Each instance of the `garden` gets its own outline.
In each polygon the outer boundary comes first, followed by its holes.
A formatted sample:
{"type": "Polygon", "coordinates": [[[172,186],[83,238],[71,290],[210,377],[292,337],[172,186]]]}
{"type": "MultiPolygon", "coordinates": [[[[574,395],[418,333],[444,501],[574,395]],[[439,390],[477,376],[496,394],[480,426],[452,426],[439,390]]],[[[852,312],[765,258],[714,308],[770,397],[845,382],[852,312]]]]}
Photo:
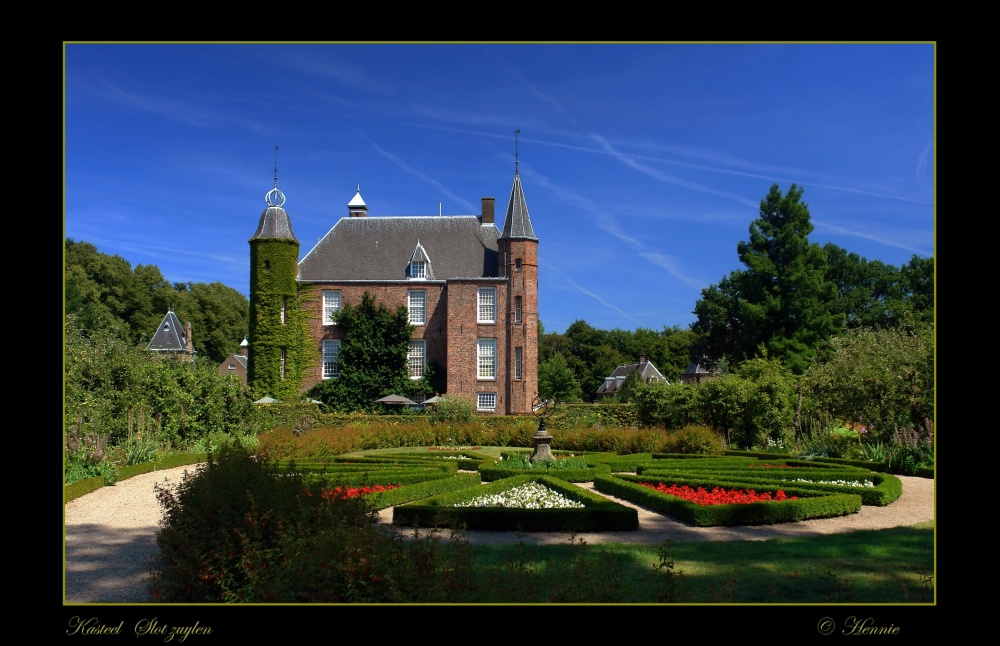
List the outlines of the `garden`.
{"type": "MultiPolygon", "coordinates": [[[[166,515],[150,589],[161,603],[640,603],[933,602],[933,525],[798,539],[771,539],[748,551],[741,542],[639,544],[626,541],[592,546],[577,537],[583,532],[631,532],[639,527],[634,504],[692,527],[764,525],[854,514],[865,505],[889,506],[902,494],[902,483],[885,462],[724,449],[722,441],[703,452],[674,452],[678,433],[658,433],[653,441],[640,429],[605,431],[601,440],[650,450],[630,452],[585,449],[588,433],[555,431],[552,462],[531,463],[530,437],[517,436],[513,446],[480,442],[493,434],[480,422],[436,427],[424,423],[374,420],[351,443],[391,443],[397,446],[336,451],[351,428],[276,429],[260,436],[251,449],[236,441],[223,446],[175,490],[161,489],[158,494],[166,515]],[[564,533],[565,545],[471,545],[467,531],[506,531],[522,536],[538,531],[564,533]],[[390,509],[392,523],[378,522],[378,511],[390,509]]],[[[707,431],[688,429],[683,436],[707,431]]]]}

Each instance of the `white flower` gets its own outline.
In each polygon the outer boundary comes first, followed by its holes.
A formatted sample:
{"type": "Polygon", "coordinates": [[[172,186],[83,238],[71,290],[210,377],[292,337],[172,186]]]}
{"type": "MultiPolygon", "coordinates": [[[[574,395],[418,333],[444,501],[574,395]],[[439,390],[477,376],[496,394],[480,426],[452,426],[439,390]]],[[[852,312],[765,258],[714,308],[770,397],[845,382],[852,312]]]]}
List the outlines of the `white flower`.
{"type": "Polygon", "coordinates": [[[567,498],[561,494],[535,482],[531,482],[496,494],[480,496],[472,500],[456,503],[455,507],[495,507],[529,509],[576,508],[584,508],[583,503],[567,498]]]}

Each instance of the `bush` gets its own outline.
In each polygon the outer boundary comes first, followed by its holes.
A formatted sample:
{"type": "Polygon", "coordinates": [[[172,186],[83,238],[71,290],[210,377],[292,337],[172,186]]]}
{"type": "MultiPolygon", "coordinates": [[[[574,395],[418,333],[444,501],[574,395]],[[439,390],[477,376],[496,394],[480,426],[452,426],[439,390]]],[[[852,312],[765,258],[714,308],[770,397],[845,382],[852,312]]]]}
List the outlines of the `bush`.
{"type": "Polygon", "coordinates": [[[429,407],[428,419],[432,425],[439,424],[459,424],[471,422],[476,416],[475,407],[471,401],[462,398],[442,396],[437,403],[429,407]]]}
{"type": "Polygon", "coordinates": [[[157,539],[160,550],[154,562],[151,590],[157,601],[169,603],[337,603],[438,602],[461,599],[472,580],[473,556],[466,543],[458,541],[443,547],[434,536],[404,542],[399,535],[375,525],[367,497],[346,498],[328,494],[331,483],[318,482],[307,486],[293,463],[282,471],[276,461],[254,457],[238,443],[222,450],[194,473],[185,477],[175,490],[157,486],[157,495],[165,511],[164,524],[157,539]]]}
{"type": "Polygon", "coordinates": [[[666,452],[686,454],[711,454],[721,452],[724,448],[724,439],[709,427],[700,425],[688,425],[668,435],[666,452]]]}

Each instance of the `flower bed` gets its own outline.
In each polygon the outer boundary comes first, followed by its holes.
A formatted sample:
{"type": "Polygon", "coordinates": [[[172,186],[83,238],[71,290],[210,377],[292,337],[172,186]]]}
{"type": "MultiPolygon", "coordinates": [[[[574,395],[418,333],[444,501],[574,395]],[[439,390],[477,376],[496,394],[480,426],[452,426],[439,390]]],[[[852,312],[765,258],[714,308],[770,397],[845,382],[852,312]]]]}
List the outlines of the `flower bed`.
{"type": "Polygon", "coordinates": [[[651,488],[661,493],[681,498],[702,505],[741,504],[789,500],[796,500],[797,496],[788,497],[783,490],[777,490],[775,494],[767,491],[759,493],[752,489],[744,490],[733,489],[727,490],[721,487],[714,487],[710,492],[701,486],[696,489],[689,486],[673,484],[668,486],[661,482],[656,485],[648,483],[638,483],[642,486],[651,488]]]}
{"type": "Polygon", "coordinates": [[[637,511],[557,478],[540,475],[521,475],[485,484],[479,487],[433,497],[393,508],[393,524],[406,526],[462,528],[478,530],[535,531],[617,531],[638,529],[638,515],[637,511]],[[467,506],[473,503],[484,503],[489,500],[512,499],[521,496],[510,492],[530,483],[537,483],[561,497],[582,504],[583,508],[536,508],[489,506],[467,506]]]}
{"type": "Polygon", "coordinates": [[[479,496],[471,500],[458,502],[453,505],[459,507],[499,507],[517,509],[529,509],[586,508],[583,503],[566,497],[560,493],[548,488],[537,482],[530,482],[523,485],[497,493],[479,496]]]}
{"type": "MultiPolygon", "coordinates": [[[[824,493],[814,489],[785,488],[788,499],[756,502],[702,505],[655,489],[660,481],[637,475],[596,476],[594,483],[597,490],[623,499],[696,526],[726,526],[772,524],[817,518],[839,516],[858,512],[861,508],[861,496],[856,494],[824,493]]],[[[688,482],[690,488],[718,486],[710,482],[688,482]]]]}

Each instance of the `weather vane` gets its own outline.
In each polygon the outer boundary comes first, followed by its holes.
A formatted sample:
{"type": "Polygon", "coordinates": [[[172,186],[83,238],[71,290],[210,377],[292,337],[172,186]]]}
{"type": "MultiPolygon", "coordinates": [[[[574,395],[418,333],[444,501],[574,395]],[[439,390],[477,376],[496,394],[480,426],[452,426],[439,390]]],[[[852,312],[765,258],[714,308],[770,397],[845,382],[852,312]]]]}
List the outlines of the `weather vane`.
{"type": "Polygon", "coordinates": [[[285,201],[285,195],[278,189],[277,170],[277,152],[279,148],[276,144],[274,147],[274,188],[265,195],[265,202],[270,207],[282,207],[285,201]]]}
{"type": "Polygon", "coordinates": [[[520,129],[515,129],[515,164],[516,170],[518,165],[518,136],[520,132],[520,129]]]}

